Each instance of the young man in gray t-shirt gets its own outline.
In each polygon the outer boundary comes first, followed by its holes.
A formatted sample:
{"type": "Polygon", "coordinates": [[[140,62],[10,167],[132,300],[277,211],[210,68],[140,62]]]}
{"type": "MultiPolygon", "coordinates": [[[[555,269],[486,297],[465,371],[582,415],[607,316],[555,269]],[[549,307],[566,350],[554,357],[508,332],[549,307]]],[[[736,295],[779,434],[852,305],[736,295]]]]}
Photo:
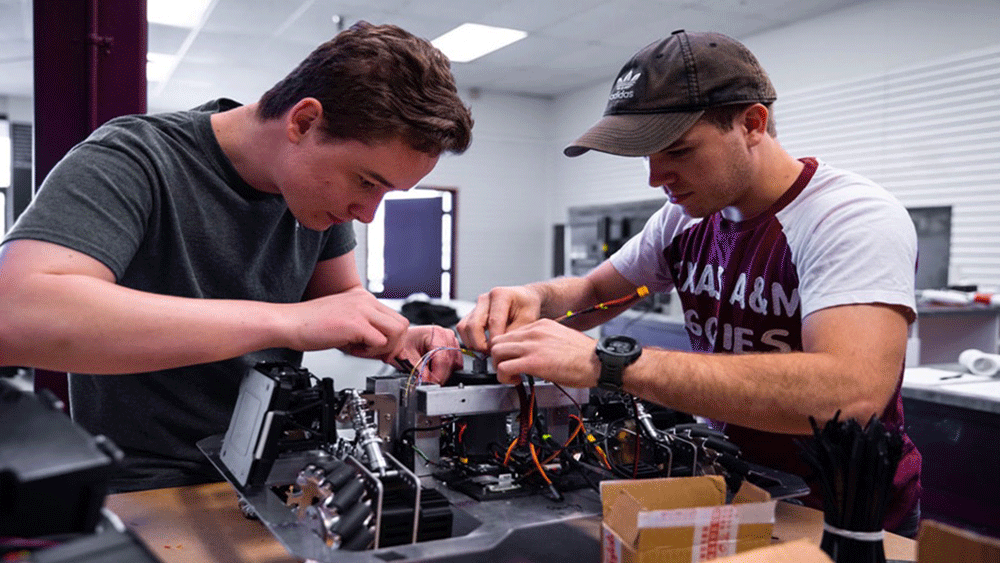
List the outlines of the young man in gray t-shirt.
{"type": "MultiPolygon", "coordinates": [[[[472,117],[458,96],[447,59],[429,43],[393,26],[358,24],[319,47],[257,102],[245,106],[222,98],[189,111],[114,119],[71,150],[47,177],[38,195],[0,245],[0,363],[70,372],[71,415],[90,431],[110,437],[127,454],[123,469],[112,485],[115,491],[174,486],[218,478],[194,446],[199,439],[225,431],[246,368],[262,360],[300,361],[303,351],[336,348],[356,356],[415,362],[436,347],[458,348],[452,332],[413,326],[363,288],[355,265],[352,221],[370,222],[386,192],[411,189],[434,168],[441,152],[461,153],[470,145],[472,117]]],[[[434,355],[427,377],[441,382],[462,360],[455,350],[434,355]]]]}

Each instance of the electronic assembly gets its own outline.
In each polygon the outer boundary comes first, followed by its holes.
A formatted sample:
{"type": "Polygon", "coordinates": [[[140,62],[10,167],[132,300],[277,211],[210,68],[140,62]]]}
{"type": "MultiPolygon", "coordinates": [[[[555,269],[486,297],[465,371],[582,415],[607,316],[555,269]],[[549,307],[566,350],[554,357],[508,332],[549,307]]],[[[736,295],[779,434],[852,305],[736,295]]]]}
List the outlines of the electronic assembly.
{"type": "Polygon", "coordinates": [[[625,393],[565,388],[525,376],[519,385],[498,384],[486,361],[478,357],[467,370],[456,372],[445,386],[422,383],[411,371],[368,377],[365,389],[336,389],[334,377],[320,377],[304,368],[282,363],[260,363],[245,376],[228,432],[200,441],[199,446],[232,486],[247,517],[258,518],[295,557],[314,561],[482,561],[513,552],[543,561],[551,554],[591,561],[598,552],[600,513],[599,483],[604,480],[714,474],[723,476],[732,492],[746,479],[768,490],[775,499],[803,495],[809,490],[801,478],[745,462],[724,433],[687,415],[644,403],[625,393]]]}

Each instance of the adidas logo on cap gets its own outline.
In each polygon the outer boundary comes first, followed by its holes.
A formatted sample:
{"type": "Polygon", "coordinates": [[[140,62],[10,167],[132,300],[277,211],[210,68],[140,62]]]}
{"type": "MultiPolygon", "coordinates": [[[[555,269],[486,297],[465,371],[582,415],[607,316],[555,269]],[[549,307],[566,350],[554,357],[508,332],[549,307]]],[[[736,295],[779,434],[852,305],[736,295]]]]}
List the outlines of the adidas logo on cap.
{"type": "Polygon", "coordinates": [[[614,90],[609,97],[609,101],[613,100],[630,98],[634,96],[632,89],[641,75],[641,72],[632,73],[634,72],[630,70],[618,78],[614,86],[614,90]]]}

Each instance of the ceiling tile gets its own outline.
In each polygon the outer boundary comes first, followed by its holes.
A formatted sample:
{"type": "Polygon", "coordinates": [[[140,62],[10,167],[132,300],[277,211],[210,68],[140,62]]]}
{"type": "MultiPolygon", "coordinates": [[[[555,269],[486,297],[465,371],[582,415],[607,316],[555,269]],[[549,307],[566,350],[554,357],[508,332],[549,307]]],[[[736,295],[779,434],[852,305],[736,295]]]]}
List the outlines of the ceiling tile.
{"type": "Polygon", "coordinates": [[[185,40],[192,31],[186,28],[156,24],[149,24],[147,33],[148,51],[150,52],[168,54],[175,54],[179,52],[185,40]]]}
{"type": "Polygon", "coordinates": [[[512,0],[504,2],[499,2],[484,16],[488,23],[520,29],[530,32],[535,32],[546,27],[563,21],[571,15],[588,10],[599,5],[615,2],[607,0],[512,0]]]}
{"type": "MultiPolygon", "coordinates": [[[[252,100],[295,67],[313,48],[338,33],[332,15],[342,15],[344,27],[363,19],[374,23],[393,23],[429,40],[466,21],[528,30],[530,37],[472,62],[452,66],[461,87],[544,96],[551,96],[610,80],[625,61],[640,48],[678,28],[719,31],[740,38],[867,0],[216,0],[202,27],[190,29],[153,25],[149,27],[149,47],[152,52],[176,53],[186,46],[185,56],[166,85],[150,84],[150,106],[163,109],[188,107],[224,93],[243,102],[252,100]]],[[[31,92],[31,34],[31,2],[27,0],[0,0],[0,93],[31,92]]]]}
{"type": "Polygon", "coordinates": [[[274,0],[217,0],[202,29],[209,32],[218,33],[233,33],[250,34],[260,36],[268,36],[276,28],[280,26],[295,13],[301,2],[296,1],[274,0]]]}

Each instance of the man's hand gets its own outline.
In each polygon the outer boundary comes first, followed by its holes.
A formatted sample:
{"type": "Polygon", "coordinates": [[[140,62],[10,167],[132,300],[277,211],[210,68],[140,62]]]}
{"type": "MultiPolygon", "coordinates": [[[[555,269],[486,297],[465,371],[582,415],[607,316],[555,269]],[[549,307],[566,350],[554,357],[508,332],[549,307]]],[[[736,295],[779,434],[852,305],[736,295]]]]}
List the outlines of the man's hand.
{"type": "Polygon", "coordinates": [[[291,317],[295,323],[291,348],[303,351],[320,350],[336,348],[350,355],[367,358],[383,358],[392,356],[402,348],[402,340],[408,329],[409,321],[394,310],[378,301],[371,293],[361,288],[354,288],[342,292],[291,305],[295,313],[291,317]]]}
{"type": "Polygon", "coordinates": [[[498,287],[485,294],[479,296],[475,308],[458,323],[457,330],[467,348],[488,353],[497,337],[539,319],[541,308],[541,296],[526,285],[516,287],[498,287]]]}
{"type": "Polygon", "coordinates": [[[492,356],[496,367],[498,381],[505,383],[519,382],[519,375],[523,373],[571,387],[588,388],[596,385],[600,369],[600,364],[595,352],[595,341],[583,333],[548,319],[542,319],[521,328],[507,332],[492,339],[492,356]]]}
{"type": "Polygon", "coordinates": [[[444,383],[454,371],[463,368],[463,361],[457,338],[451,330],[432,325],[410,327],[401,342],[402,346],[401,350],[391,357],[382,358],[388,363],[392,363],[397,358],[407,360],[415,366],[427,354],[432,354],[427,360],[427,364],[423,368],[422,375],[423,381],[440,384],[444,383]]]}

